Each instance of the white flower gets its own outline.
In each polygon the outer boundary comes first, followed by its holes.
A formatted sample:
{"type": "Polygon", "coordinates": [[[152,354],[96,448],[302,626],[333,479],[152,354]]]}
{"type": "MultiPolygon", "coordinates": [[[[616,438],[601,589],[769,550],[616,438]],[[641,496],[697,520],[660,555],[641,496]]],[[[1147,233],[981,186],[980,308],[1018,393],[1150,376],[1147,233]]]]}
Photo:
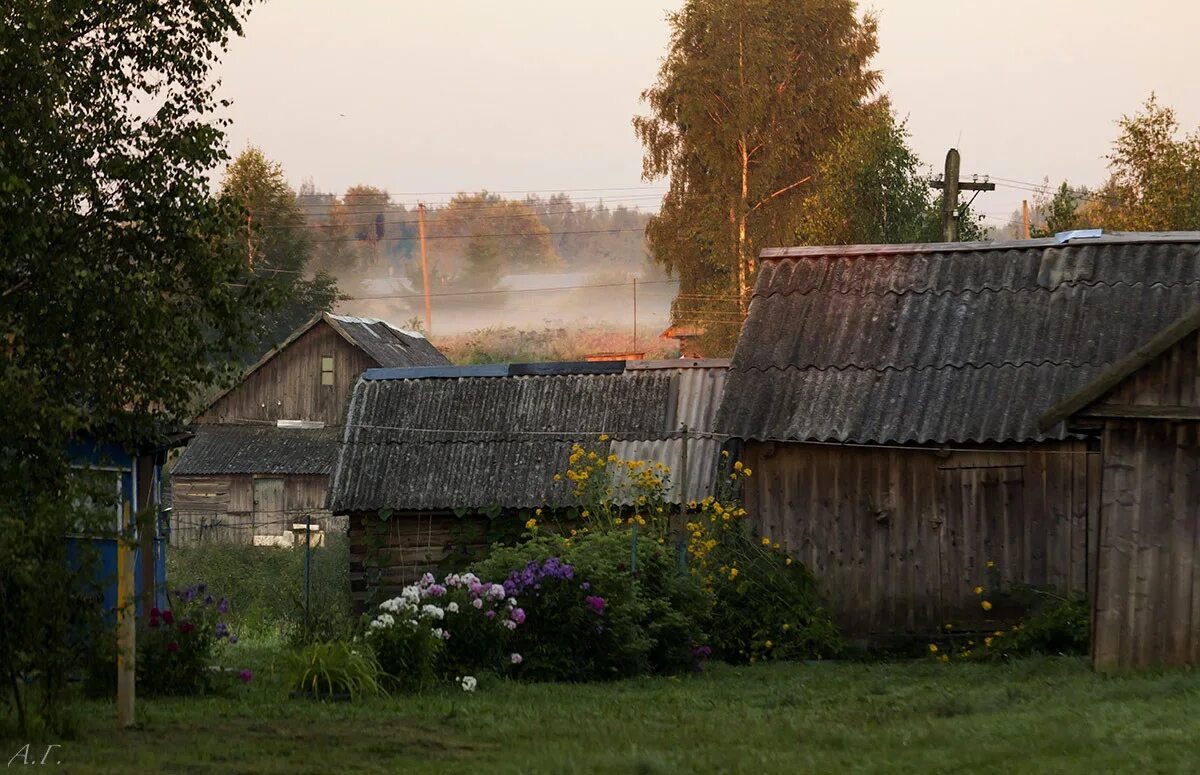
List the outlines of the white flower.
{"type": "Polygon", "coordinates": [[[434,619],[440,620],[444,618],[444,610],[440,607],[430,604],[426,604],[421,608],[422,613],[434,619]]]}
{"type": "Polygon", "coordinates": [[[511,619],[506,619],[502,621],[502,625],[511,630],[515,630],[517,626],[517,623],[511,619]]]}
{"type": "Polygon", "coordinates": [[[472,599],[472,606],[477,609],[481,609],[483,606],[483,600],[479,598],[472,599]]]}
{"type": "Polygon", "coordinates": [[[499,584],[493,584],[489,591],[489,597],[499,600],[505,599],[506,593],[504,587],[499,584]]]}
{"type": "Polygon", "coordinates": [[[514,596],[507,599],[507,607],[511,609],[517,605],[517,600],[514,596]]]}
{"type": "Polygon", "coordinates": [[[472,676],[464,676],[461,680],[461,686],[463,690],[469,693],[473,693],[477,687],[477,679],[472,676]]]}
{"type": "Polygon", "coordinates": [[[459,613],[459,608],[458,603],[452,601],[446,605],[446,610],[451,613],[459,613]]]}
{"type": "Polygon", "coordinates": [[[517,665],[521,664],[523,662],[523,658],[521,654],[513,652],[510,657],[512,664],[517,665]]]}

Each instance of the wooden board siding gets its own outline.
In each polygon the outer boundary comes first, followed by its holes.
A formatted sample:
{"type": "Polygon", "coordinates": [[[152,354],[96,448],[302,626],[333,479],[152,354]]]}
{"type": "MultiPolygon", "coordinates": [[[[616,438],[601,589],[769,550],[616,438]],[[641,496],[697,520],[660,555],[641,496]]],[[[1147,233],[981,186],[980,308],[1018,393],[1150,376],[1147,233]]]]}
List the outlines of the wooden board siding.
{"type": "Polygon", "coordinates": [[[1186,337],[1125,380],[1098,402],[1086,408],[1081,414],[1085,416],[1098,414],[1119,413],[1121,407],[1175,407],[1200,408],[1200,331],[1186,337]]]}
{"type": "Polygon", "coordinates": [[[973,588],[1030,584],[1082,595],[1088,591],[1089,554],[1096,548],[1089,534],[1094,522],[1100,456],[1088,453],[1084,442],[1064,442],[1014,450],[987,449],[965,452],[824,445],[747,443],[744,459],[755,473],[747,485],[746,500],[752,521],[763,534],[781,542],[814,573],[848,636],[859,638],[932,633],[950,621],[959,626],[983,625],[985,616],[973,588]]]}
{"type": "Polygon", "coordinates": [[[172,478],[171,544],[188,545],[203,542],[252,544],[254,535],[281,535],[294,524],[310,518],[324,530],[345,530],[345,520],[331,517],[326,504],[329,477],[319,475],[276,477],[234,476],[192,476],[172,478]]]}
{"type": "Polygon", "coordinates": [[[1097,587],[1093,621],[1093,661],[1097,670],[1200,664],[1200,423],[1116,419],[1106,422],[1103,439],[1104,459],[1097,587]]]}
{"type": "Polygon", "coordinates": [[[371,580],[376,578],[379,589],[378,595],[386,597],[398,594],[402,587],[415,581],[425,572],[435,572],[452,552],[467,552],[480,557],[487,549],[487,518],[475,516],[460,517],[448,512],[427,512],[405,513],[397,512],[390,517],[382,529],[375,527],[381,524],[375,515],[351,514],[348,520],[350,551],[350,577],[352,596],[356,606],[363,610],[371,596],[371,580]]]}
{"type": "Polygon", "coordinates": [[[321,421],[330,426],[342,425],[345,407],[354,384],[365,369],[379,366],[374,360],[348,342],[326,322],[321,321],[251,374],[198,418],[200,423],[273,422],[280,419],[308,420],[321,421]],[[321,385],[321,359],[331,355],[334,359],[333,385],[321,385]]]}

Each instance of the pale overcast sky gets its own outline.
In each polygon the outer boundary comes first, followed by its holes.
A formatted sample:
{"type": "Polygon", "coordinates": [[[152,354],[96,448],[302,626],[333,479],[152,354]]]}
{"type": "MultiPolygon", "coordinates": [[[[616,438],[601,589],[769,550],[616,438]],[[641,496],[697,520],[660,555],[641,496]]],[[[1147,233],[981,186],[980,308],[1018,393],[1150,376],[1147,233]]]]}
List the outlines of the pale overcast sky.
{"type": "MultiPolygon", "coordinates": [[[[386,187],[399,201],[440,201],[455,190],[571,192],[580,199],[599,197],[653,209],[664,185],[640,181],[640,152],[629,121],[641,109],[637,95],[652,82],[669,39],[665,16],[680,0],[442,0],[431,4],[390,0],[272,0],[252,11],[244,39],[234,40],[220,72],[224,96],[233,100],[230,148],[235,153],[251,142],[279,161],[294,184],[311,177],[320,190],[340,191],[357,182],[386,187]]],[[[861,6],[878,12],[881,50],[876,61],[897,112],[908,117],[913,147],[928,164],[940,168],[947,147],[957,144],[963,155],[963,173],[981,172],[1012,181],[1098,183],[1105,178],[1105,159],[1120,114],[1135,111],[1152,90],[1176,110],[1188,130],[1200,126],[1200,98],[1194,85],[1195,32],[1200,26],[1200,2],[1116,0],[876,0],[861,6]]],[[[1002,221],[1030,193],[1006,186],[977,199],[976,208],[1002,221]]]]}

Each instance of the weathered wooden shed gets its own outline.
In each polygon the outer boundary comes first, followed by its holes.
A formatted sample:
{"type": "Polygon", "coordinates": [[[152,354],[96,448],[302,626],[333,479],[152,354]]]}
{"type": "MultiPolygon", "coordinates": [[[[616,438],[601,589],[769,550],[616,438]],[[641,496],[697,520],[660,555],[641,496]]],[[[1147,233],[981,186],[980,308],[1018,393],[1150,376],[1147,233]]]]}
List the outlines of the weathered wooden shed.
{"type": "Polygon", "coordinates": [[[790,248],[764,251],[755,293],[732,363],[716,429],[744,442],[743,457],[756,472],[747,489],[747,508],[763,532],[781,541],[817,575],[847,633],[867,639],[934,632],[948,622],[970,627],[986,617],[973,587],[1043,586],[1080,596],[1095,589],[1101,490],[1100,439],[1059,421],[1039,428],[1040,415],[1108,370],[1200,301],[1200,234],[1112,234],[1089,239],[919,245],[790,248]]]}
{"type": "Polygon", "coordinates": [[[702,498],[711,491],[722,441],[708,436],[725,382],[727,360],[680,360],[666,361],[516,364],[424,369],[378,369],[365,372],[351,399],[331,492],[332,513],[349,517],[352,590],[360,604],[368,598],[368,580],[387,591],[412,581],[457,552],[473,556],[487,548],[490,527],[500,526],[501,532],[520,533],[520,511],[564,509],[576,505],[568,484],[554,482],[554,475],[566,471],[573,443],[627,460],[658,461],[672,468],[672,498],[677,502],[702,498]],[[696,434],[687,440],[687,476],[683,476],[684,442],[680,432],[684,426],[696,434]],[[383,511],[388,513],[385,539],[372,534],[383,511]],[[368,578],[366,553],[378,578],[368,578]]]}
{"type": "Polygon", "coordinates": [[[197,420],[197,434],[171,471],[172,543],[192,543],[204,540],[269,543],[286,542],[294,524],[315,524],[324,528],[328,520],[327,493],[345,409],[353,386],[366,368],[447,365],[449,361],[420,334],[403,330],[377,319],[324,314],[314,317],[247,370],[239,382],[215,398],[197,420]]]}
{"type": "Polygon", "coordinates": [[[1093,661],[1097,669],[1200,664],[1200,306],[1196,306],[1045,414],[1041,422],[1048,427],[1067,419],[1070,428],[1101,434],[1102,476],[1098,534],[1097,584],[1093,612],[1093,661]]]}

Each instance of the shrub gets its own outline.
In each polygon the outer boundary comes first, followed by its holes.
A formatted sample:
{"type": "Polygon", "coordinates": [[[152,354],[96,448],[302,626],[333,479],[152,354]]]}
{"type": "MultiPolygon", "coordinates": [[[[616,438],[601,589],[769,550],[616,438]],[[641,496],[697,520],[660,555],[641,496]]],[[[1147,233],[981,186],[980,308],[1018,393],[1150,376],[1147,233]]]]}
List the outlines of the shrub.
{"type": "Polygon", "coordinates": [[[511,635],[526,616],[502,585],[483,582],[473,574],[451,574],[438,584],[431,574],[425,574],[418,583],[404,588],[399,596],[379,604],[380,611],[367,625],[367,641],[374,649],[389,683],[406,690],[420,689],[436,676],[459,676],[487,671],[502,672],[521,662],[521,657],[511,650],[511,635]]]}
{"type": "Polygon", "coordinates": [[[705,606],[702,590],[690,578],[677,572],[673,558],[655,541],[638,542],[638,571],[631,570],[632,541],[628,532],[607,531],[577,535],[574,539],[543,533],[518,546],[494,548],[491,556],[476,567],[480,574],[495,577],[508,573],[505,589],[519,597],[527,615],[524,626],[515,633],[515,649],[525,656],[518,675],[537,680],[597,680],[655,672],[668,674],[694,669],[701,638],[695,624],[705,606]]]}
{"type": "Polygon", "coordinates": [[[745,522],[721,520],[721,537],[705,551],[700,569],[713,601],[708,627],[716,654],[724,660],[736,663],[775,659],[815,659],[832,657],[841,653],[842,643],[837,627],[822,606],[814,578],[801,564],[795,562],[767,538],[756,537],[745,522]]]}
{"type": "Polygon", "coordinates": [[[238,603],[227,616],[228,624],[244,635],[271,635],[282,633],[293,644],[338,640],[348,636],[356,623],[350,594],[348,538],[344,535],[327,531],[325,546],[313,548],[310,567],[310,615],[306,620],[304,608],[305,547],[285,548],[213,543],[194,546],[172,546],[167,555],[167,578],[189,582],[203,578],[238,603]]]}
{"type": "Polygon", "coordinates": [[[229,609],[228,599],[214,597],[203,582],[168,594],[174,605],[166,610],[151,609],[146,624],[137,637],[138,654],[136,660],[138,691],[148,695],[187,695],[208,693],[218,688],[214,682],[224,674],[212,670],[215,648],[236,644],[237,640],[224,618],[229,609]]]}
{"type": "Polygon", "coordinates": [[[1001,643],[994,644],[1008,656],[1045,655],[1087,655],[1090,650],[1091,628],[1091,607],[1084,598],[1067,599],[1047,592],[1035,592],[1037,600],[1024,620],[1005,634],[1002,630],[1001,643]]]}
{"type": "Polygon", "coordinates": [[[380,667],[374,656],[366,649],[355,648],[343,641],[313,643],[291,652],[285,666],[286,683],[294,693],[317,699],[353,699],[382,693],[383,689],[379,682],[380,667]]]}

